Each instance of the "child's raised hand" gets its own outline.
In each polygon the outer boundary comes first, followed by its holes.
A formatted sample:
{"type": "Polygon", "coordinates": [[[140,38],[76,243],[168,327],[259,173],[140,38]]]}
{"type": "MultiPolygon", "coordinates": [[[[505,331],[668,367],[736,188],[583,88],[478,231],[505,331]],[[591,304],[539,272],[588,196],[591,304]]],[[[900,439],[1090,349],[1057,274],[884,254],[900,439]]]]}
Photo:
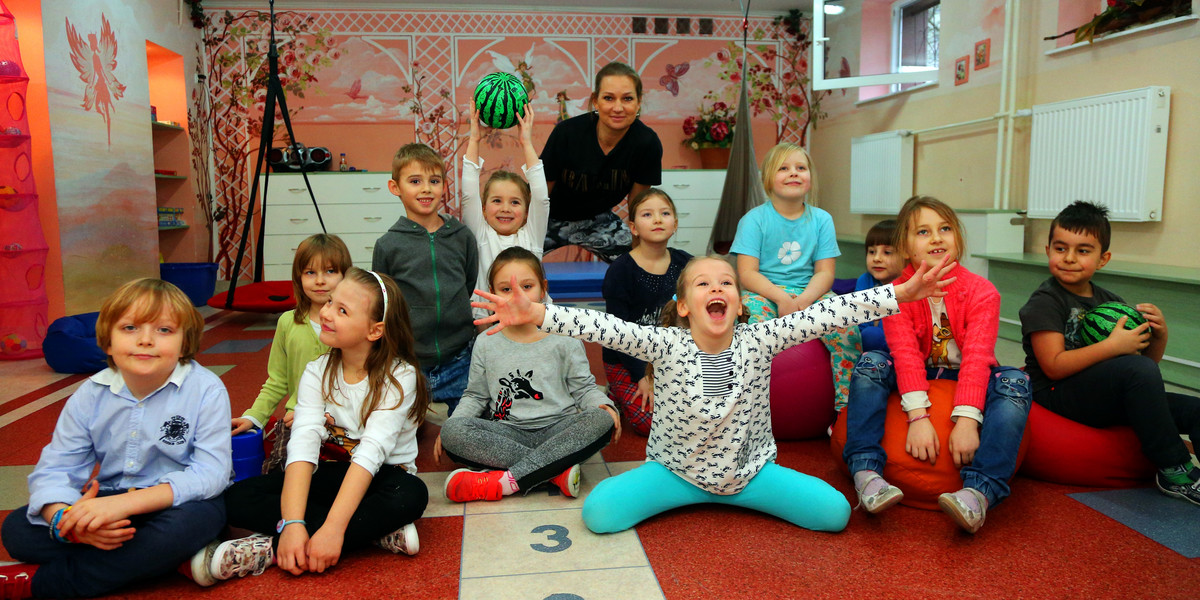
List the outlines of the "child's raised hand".
{"type": "Polygon", "coordinates": [[[1135,307],[1142,315],[1150,325],[1150,334],[1152,338],[1164,338],[1167,334],[1167,327],[1165,321],[1165,317],[1162,312],[1156,305],[1149,303],[1139,303],[1135,307]]]}
{"type": "Polygon", "coordinates": [[[522,144],[532,144],[532,134],[534,122],[534,112],[529,102],[526,102],[521,113],[517,113],[519,133],[522,144]]]}
{"type": "Polygon", "coordinates": [[[932,465],[936,464],[936,460],[940,452],[940,443],[935,430],[928,417],[909,423],[906,441],[905,450],[916,459],[928,462],[932,465]]]}
{"type": "Polygon", "coordinates": [[[949,262],[950,255],[946,254],[936,267],[930,268],[922,261],[911,278],[899,285],[894,285],[895,294],[898,303],[910,302],[923,299],[927,297],[944,297],[946,293],[943,288],[955,281],[956,277],[943,280],[946,275],[958,265],[957,261],[949,262]]]}
{"type": "Polygon", "coordinates": [[[480,118],[479,111],[473,100],[470,105],[470,114],[469,141],[478,142],[481,138],[480,118]]]}
{"type": "Polygon", "coordinates": [[[1133,329],[1126,329],[1125,324],[1128,318],[1123,316],[1118,319],[1109,337],[1104,341],[1120,355],[1135,354],[1139,353],[1148,346],[1151,337],[1149,320],[1141,325],[1133,329]]]}
{"type": "Polygon", "coordinates": [[[960,416],[957,420],[948,440],[948,448],[953,458],[955,466],[959,468],[971,464],[980,443],[978,422],[968,417],[960,416]]]}
{"type": "MultiPolygon", "coordinates": [[[[544,319],[545,313],[545,306],[540,303],[533,303],[522,293],[513,293],[510,300],[478,289],[473,292],[487,302],[471,302],[472,307],[490,310],[493,314],[474,321],[474,325],[485,325],[489,323],[497,324],[487,331],[487,335],[494,335],[506,327],[531,323],[540,327],[544,319]]],[[[520,290],[516,275],[512,274],[510,283],[513,290],[520,290]]]]}
{"type": "Polygon", "coordinates": [[[276,562],[279,567],[295,575],[302,575],[308,568],[307,547],[309,539],[307,531],[303,525],[291,525],[285,527],[279,539],[276,552],[276,562]]]}
{"type": "Polygon", "coordinates": [[[253,422],[246,418],[239,417],[237,418],[233,418],[231,424],[232,429],[231,434],[235,436],[253,428],[253,422]]]}

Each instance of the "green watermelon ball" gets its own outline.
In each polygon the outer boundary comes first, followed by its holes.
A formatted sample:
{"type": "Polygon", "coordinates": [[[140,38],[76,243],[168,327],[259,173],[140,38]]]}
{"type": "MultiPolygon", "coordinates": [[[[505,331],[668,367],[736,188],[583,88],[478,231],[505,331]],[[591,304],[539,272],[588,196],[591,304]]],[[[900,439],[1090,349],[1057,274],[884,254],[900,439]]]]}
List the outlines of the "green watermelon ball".
{"type": "Polygon", "coordinates": [[[1095,307],[1086,313],[1083,318],[1081,334],[1085,344],[1090,345],[1104,340],[1109,336],[1121,317],[1127,317],[1125,329],[1135,329],[1145,322],[1144,318],[1134,307],[1118,302],[1106,302],[1095,307]]]}
{"type": "Polygon", "coordinates": [[[482,79],[475,89],[474,96],[475,106],[479,110],[481,122],[490,127],[498,129],[510,128],[518,123],[518,115],[523,112],[528,99],[524,84],[517,76],[503,72],[497,72],[488,75],[482,79]]]}

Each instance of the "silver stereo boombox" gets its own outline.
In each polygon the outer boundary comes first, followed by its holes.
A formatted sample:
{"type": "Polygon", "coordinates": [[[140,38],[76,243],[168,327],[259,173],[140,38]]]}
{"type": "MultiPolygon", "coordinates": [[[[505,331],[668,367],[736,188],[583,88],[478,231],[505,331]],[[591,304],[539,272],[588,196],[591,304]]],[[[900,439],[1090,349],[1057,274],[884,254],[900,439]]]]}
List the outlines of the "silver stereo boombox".
{"type": "Polygon", "coordinates": [[[329,169],[332,164],[332,155],[328,148],[322,147],[307,147],[298,143],[280,148],[273,147],[269,150],[267,156],[268,163],[274,172],[324,171],[329,169]]]}

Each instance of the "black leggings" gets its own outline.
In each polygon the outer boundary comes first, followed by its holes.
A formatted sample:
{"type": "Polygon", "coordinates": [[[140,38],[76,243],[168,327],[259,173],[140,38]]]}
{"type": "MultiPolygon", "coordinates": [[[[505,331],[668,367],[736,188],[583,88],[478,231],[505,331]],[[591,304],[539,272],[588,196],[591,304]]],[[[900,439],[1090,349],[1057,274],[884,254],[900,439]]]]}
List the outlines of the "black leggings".
{"type": "MultiPolygon", "coordinates": [[[[382,465],[373,478],[344,532],[344,548],[349,549],[365,546],[415,520],[421,516],[428,502],[428,491],[424,482],[398,465],[382,465]]],[[[280,501],[285,475],[282,470],[246,479],[233,484],[225,493],[226,510],[229,525],[277,537],[276,525],[282,517],[280,501]]],[[[309,535],[314,534],[325,521],[351,463],[325,461],[313,473],[304,517],[309,535]]]]}
{"type": "Polygon", "coordinates": [[[1150,358],[1140,355],[1124,355],[1100,362],[1069,377],[1052,383],[1050,387],[1034,392],[1034,401],[1059,415],[1092,427],[1102,428],[1117,425],[1129,425],[1139,438],[1144,455],[1159,469],[1191,463],[1190,455],[1179,434],[1188,434],[1194,444],[1200,439],[1200,398],[1165,391],[1158,364],[1150,358]]]}

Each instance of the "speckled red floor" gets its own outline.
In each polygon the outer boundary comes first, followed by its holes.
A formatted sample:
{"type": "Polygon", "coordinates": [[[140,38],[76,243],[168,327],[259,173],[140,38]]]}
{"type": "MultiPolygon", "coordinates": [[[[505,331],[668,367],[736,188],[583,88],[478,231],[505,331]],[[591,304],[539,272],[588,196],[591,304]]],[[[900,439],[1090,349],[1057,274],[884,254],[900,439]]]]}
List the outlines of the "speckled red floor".
{"type": "MultiPolygon", "coordinates": [[[[988,515],[987,525],[974,537],[961,532],[944,514],[900,506],[878,517],[855,510],[846,531],[836,534],[810,532],[758,513],[724,507],[699,506],[672,511],[637,526],[635,534],[658,586],[644,589],[645,597],[690,598],[1008,597],[1097,598],[1122,597],[1194,598],[1200,595],[1200,559],[1188,559],[1067,496],[1088,489],[1056,485],[1017,476],[1012,483],[1012,496],[988,515]]],[[[419,519],[421,550],[416,557],[395,556],[376,549],[350,553],[328,574],[295,578],[274,568],[265,574],[202,589],[175,574],[134,587],[114,597],[175,598],[319,598],[366,597],[389,598],[505,597],[506,579],[495,579],[489,594],[459,592],[466,587],[464,532],[474,517],[468,513],[419,519]]],[[[48,439],[63,400],[58,400],[0,428],[0,469],[28,469],[48,439]]],[[[255,352],[200,355],[200,363],[212,367],[235,365],[221,375],[231,394],[235,414],[249,405],[262,383],[268,348],[255,352]]],[[[852,499],[852,486],[833,458],[826,440],[780,442],[779,464],[825,479],[852,499]]],[[[204,350],[224,340],[270,339],[272,333],[257,315],[227,316],[204,337],[204,350]]],[[[645,438],[628,433],[601,454],[607,465],[644,459],[645,438]]],[[[419,469],[426,474],[452,470],[453,464],[435,464],[429,456],[438,430],[432,423],[421,430],[419,469]]],[[[2,404],[0,416],[67,388],[81,378],[69,378],[2,404]]],[[[575,592],[577,598],[644,597],[594,588],[592,593],[575,592]]],[[[528,524],[541,522],[544,511],[528,511],[528,524]]],[[[7,488],[23,482],[9,473],[2,482],[7,488]]],[[[546,599],[550,594],[522,595],[546,599]]]]}

